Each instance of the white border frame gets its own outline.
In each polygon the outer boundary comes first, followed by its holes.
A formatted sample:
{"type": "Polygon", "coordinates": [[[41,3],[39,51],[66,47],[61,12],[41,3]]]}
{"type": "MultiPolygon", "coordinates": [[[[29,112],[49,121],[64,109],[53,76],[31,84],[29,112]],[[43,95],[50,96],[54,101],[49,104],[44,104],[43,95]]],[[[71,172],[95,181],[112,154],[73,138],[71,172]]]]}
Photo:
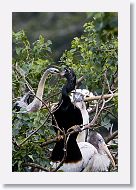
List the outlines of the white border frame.
{"type": "Polygon", "coordinates": [[[0,94],[0,102],[1,106],[0,115],[1,130],[0,135],[0,181],[4,184],[130,184],[130,43],[130,5],[128,1],[118,0],[100,0],[84,0],[83,2],[79,2],[79,0],[55,0],[42,0],[34,2],[34,0],[22,0],[24,1],[12,0],[13,1],[4,0],[1,5],[0,16],[1,20],[0,48],[1,52],[0,59],[2,65],[0,71],[0,86],[2,90],[0,94]],[[118,50],[119,54],[118,58],[119,62],[119,95],[118,99],[119,105],[119,164],[118,172],[98,172],[94,173],[78,172],[74,173],[60,172],[35,172],[31,173],[27,172],[12,172],[12,147],[11,143],[12,135],[12,112],[11,114],[12,106],[12,70],[11,66],[12,58],[12,12],[118,12],[118,16],[119,46],[118,50]]]}

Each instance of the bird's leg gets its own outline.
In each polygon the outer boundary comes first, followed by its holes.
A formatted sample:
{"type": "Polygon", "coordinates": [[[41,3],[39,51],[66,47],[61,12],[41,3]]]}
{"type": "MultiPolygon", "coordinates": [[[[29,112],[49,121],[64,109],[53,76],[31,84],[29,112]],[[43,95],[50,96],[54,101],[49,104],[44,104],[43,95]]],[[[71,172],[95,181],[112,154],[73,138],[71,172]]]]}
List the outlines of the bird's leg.
{"type": "Polygon", "coordinates": [[[82,132],[81,126],[79,125],[75,125],[73,126],[66,131],[68,132],[72,132],[73,131],[78,132],[82,132]]]}
{"type": "Polygon", "coordinates": [[[57,132],[57,141],[59,141],[63,139],[63,135],[61,135],[59,129],[57,132]]]}

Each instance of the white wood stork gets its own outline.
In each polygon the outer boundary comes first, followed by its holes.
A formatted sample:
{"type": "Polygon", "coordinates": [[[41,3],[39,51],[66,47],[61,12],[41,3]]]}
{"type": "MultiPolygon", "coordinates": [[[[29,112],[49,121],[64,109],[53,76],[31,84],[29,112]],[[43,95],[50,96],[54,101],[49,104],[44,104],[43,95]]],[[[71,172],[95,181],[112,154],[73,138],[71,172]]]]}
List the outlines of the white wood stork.
{"type": "Polygon", "coordinates": [[[15,109],[19,110],[18,111],[22,108],[23,108],[21,113],[34,112],[35,112],[41,109],[42,105],[42,100],[41,102],[43,95],[45,82],[47,78],[49,73],[53,74],[57,74],[57,75],[61,72],[57,69],[52,67],[47,69],[46,70],[42,76],[38,85],[38,86],[37,90],[36,95],[33,100],[29,105],[27,101],[28,100],[30,93],[31,92],[26,93],[20,100],[15,103],[14,108],[15,109]]]}

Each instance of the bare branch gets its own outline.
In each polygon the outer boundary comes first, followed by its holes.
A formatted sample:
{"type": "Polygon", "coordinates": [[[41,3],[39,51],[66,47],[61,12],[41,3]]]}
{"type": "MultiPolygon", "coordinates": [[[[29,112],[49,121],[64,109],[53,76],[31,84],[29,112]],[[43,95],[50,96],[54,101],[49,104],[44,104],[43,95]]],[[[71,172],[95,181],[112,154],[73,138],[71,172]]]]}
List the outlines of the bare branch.
{"type": "Polygon", "coordinates": [[[94,117],[91,122],[93,123],[96,119],[98,112],[99,104],[97,102],[96,107],[96,109],[94,117]]]}
{"type": "Polygon", "coordinates": [[[59,141],[58,137],[53,138],[55,139],[51,139],[47,141],[42,143],[41,146],[42,147],[46,146],[52,143],[59,141]]]}
{"type": "Polygon", "coordinates": [[[118,119],[114,114],[105,107],[105,108],[102,110],[107,112],[114,117],[116,119],[118,119]]]}
{"type": "Polygon", "coordinates": [[[30,84],[29,83],[26,79],[26,77],[24,71],[19,67],[17,63],[16,64],[15,68],[14,66],[15,69],[22,78],[24,79],[25,83],[32,94],[35,95],[34,91],[30,84]]]}
{"type": "Polygon", "coordinates": [[[76,87],[74,88],[78,88],[81,84],[81,82],[84,80],[84,76],[80,77],[76,82],[76,87]]]}
{"type": "Polygon", "coordinates": [[[37,132],[38,132],[39,129],[44,126],[48,119],[50,115],[48,114],[46,119],[42,125],[40,126],[34,131],[26,138],[18,145],[20,147],[21,146],[28,140],[37,132]]]}
{"type": "Polygon", "coordinates": [[[68,140],[70,135],[67,136],[64,129],[63,129],[64,143],[64,155],[62,160],[59,164],[55,169],[51,170],[52,172],[56,172],[63,164],[66,158],[67,154],[67,146],[68,140]]]}
{"type": "Polygon", "coordinates": [[[107,143],[115,138],[118,134],[118,130],[114,132],[110,137],[105,140],[106,144],[107,143]]]}
{"type": "Polygon", "coordinates": [[[40,169],[46,172],[48,172],[50,171],[45,168],[35,163],[31,163],[27,162],[29,163],[24,163],[23,166],[28,166],[34,168],[40,169]]]}
{"type": "Polygon", "coordinates": [[[16,141],[15,138],[12,138],[12,144],[16,147],[17,147],[18,150],[20,147],[16,141]]]}
{"type": "Polygon", "coordinates": [[[86,97],[84,101],[86,102],[96,100],[103,99],[107,99],[113,97],[111,98],[118,96],[118,93],[113,93],[115,94],[104,94],[102,97],[102,95],[90,97],[86,97]]]}
{"type": "Polygon", "coordinates": [[[54,120],[56,125],[53,126],[59,130],[59,131],[63,133],[63,132],[58,125],[58,124],[54,115],[53,112],[52,113],[48,106],[48,104],[43,101],[36,96],[35,96],[38,100],[42,102],[42,103],[46,108],[51,116],[52,116],[54,120]]]}

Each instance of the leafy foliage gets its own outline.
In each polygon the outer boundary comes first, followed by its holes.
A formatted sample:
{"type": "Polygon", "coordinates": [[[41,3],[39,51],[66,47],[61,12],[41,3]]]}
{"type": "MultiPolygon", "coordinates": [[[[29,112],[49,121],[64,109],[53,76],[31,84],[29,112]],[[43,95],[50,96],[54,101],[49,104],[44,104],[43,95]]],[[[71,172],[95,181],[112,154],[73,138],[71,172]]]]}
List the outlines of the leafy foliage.
{"type": "MultiPolygon", "coordinates": [[[[70,49],[65,51],[60,59],[59,67],[66,65],[73,68],[78,78],[83,75],[85,78],[81,86],[88,89],[96,95],[106,94],[109,93],[109,87],[113,91],[117,89],[118,85],[117,75],[118,69],[118,49],[117,30],[107,30],[105,29],[98,33],[98,20],[101,18],[97,15],[95,20],[85,23],[83,27],[84,29],[83,33],[80,37],[76,37],[72,40],[70,49]],[[108,80],[109,86],[108,86],[106,82],[108,80]]],[[[48,115],[48,109],[42,109],[36,113],[20,114],[13,112],[13,130],[12,128],[13,136],[13,171],[29,171],[29,167],[24,167],[24,163],[33,162],[47,168],[50,168],[50,150],[53,146],[52,144],[45,147],[41,147],[41,143],[56,136],[55,135],[51,122],[51,117],[45,122],[48,115]],[[40,126],[42,127],[33,135],[29,139],[23,143],[22,142],[40,126]],[[17,145],[21,143],[21,147],[17,145]]],[[[31,44],[29,41],[25,32],[22,30],[18,32],[13,32],[13,45],[15,46],[15,50],[13,53],[13,103],[15,102],[17,97],[21,97],[28,90],[24,79],[23,74],[33,88],[36,91],[41,75],[48,66],[52,64],[55,64],[52,58],[52,50],[51,48],[52,42],[40,35],[38,40],[31,44]],[[22,75],[18,72],[17,67],[19,67],[22,75]]],[[[117,120],[118,109],[118,105],[117,97],[115,97],[106,105],[109,106],[109,110],[102,113],[98,121],[97,125],[105,125],[107,122],[110,127],[113,120],[117,120]]],[[[51,97],[51,102],[56,102],[60,98],[54,93],[58,93],[61,89],[64,81],[57,78],[49,77],[45,87],[44,99],[51,97]]],[[[94,15],[88,15],[88,17],[92,17],[94,15]]]]}

